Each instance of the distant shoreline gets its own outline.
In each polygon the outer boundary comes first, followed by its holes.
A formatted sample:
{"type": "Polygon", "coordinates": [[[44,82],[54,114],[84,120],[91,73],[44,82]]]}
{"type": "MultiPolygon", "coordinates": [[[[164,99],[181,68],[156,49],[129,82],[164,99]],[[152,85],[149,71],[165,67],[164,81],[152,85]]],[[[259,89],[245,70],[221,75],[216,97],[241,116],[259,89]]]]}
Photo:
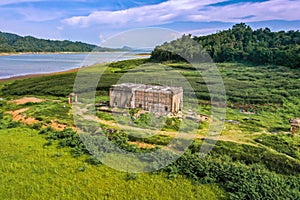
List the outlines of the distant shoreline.
{"type": "MultiPolygon", "coordinates": [[[[46,72],[36,73],[31,73],[22,75],[17,75],[9,77],[5,77],[1,78],[0,76],[0,82],[12,81],[17,80],[23,79],[30,78],[38,77],[55,75],[59,74],[74,73],[79,71],[81,67],[75,67],[77,68],[73,68],[61,71],[46,72]]],[[[18,54],[12,53],[0,53],[0,56],[11,55],[28,55],[33,54],[31,55],[40,54],[77,54],[101,53],[111,53],[113,52],[65,52],[59,53],[61,52],[49,52],[51,53],[45,52],[28,52],[26,53],[16,53],[18,54]]],[[[149,58],[151,54],[145,53],[138,53],[140,54],[135,54],[136,57],[138,58],[138,57],[142,58],[145,56],[149,56],[149,58]]],[[[118,53],[117,51],[113,53],[118,53]]],[[[119,52],[119,53],[123,53],[124,52],[119,52]]],[[[101,63],[105,63],[106,62],[101,62],[101,63]]],[[[87,66],[82,66],[85,67],[89,67],[87,66]]],[[[100,63],[96,63],[99,64],[101,64],[100,63]]]]}
{"type": "Polygon", "coordinates": [[[7,78],[0,78],[0,82],[12,81],[17,80],[29,78],[39,77],[46,76],[51,76],[53,75],[64,74],[78,72],[78,70],[81,68],[73,68],[75,69],[71,69],[63,71],[55,72],[43,73],[31,74],[16,76],[11,77],[7,78]]]}
{"type": "Polygon", "coordinates": [[[17,55],[28,55],[33,54],[31,55],[42,54],[40,55],[47,54],[78,54],[76,53],[81,54],[85,54],[85,53],[87,54],[92,52],[10,52],[8,53],[0,53],[0,56],[4,56],[17,55]]]}
{"type": "MultiPolygon", "coordinates": [[[[59,74],[69,73],[76,72],[81,68],[76,67],[78,68],[74,68],[62,71],[46,72],[36,73],[32,73],[21,75],[17,75],[9,77],[0,78],[0,82],[3,82],[17,80],[29,78],[39,77],[44,76],[49,76],[59,74]]],[[[23,55],[40,55],[59,54],[88,54],[92,52],[12,52],[10,53],[0,53],[0,56],[6,56],[23,55]]]]}
{"type": "MultiPolygon", "coordinates": [[[[106,51],[102,52],[94,51],[95,52],[91,51],[93,52],[4,52],[0,53],[0,56],[4,56],[21,55],[41,55],[46,54],[44,55],[51,54],[83,54],[100,53],[122,53],[131,52],[129,51],[106,51]]],[[[147,53],[138,53],[137,51],[136,55],[139,56],[150,56],[151,54],[151,52],[147,53]]]]}
{"type": "Polygon", "coordinates": [[[0,53],[0,56],[5,56],[22,55],[42,55],[46,54],[44,55],[51,54],[82,54],[99,53],[120,53],[118,52],[122,53],[127,51],[110,51],[102,52],[98,51],[100,52],[94,51],[96,52],[12,52],[0,53]]]}

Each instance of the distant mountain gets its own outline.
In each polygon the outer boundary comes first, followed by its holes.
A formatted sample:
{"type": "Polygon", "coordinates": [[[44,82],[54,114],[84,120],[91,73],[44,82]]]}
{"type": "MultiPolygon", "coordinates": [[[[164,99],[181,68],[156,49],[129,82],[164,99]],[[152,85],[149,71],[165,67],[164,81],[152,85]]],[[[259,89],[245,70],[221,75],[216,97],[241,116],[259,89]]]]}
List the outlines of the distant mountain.
{"type": "Polygon", "coordinates": [[[123,46],[121,49],[123,50],[130,51],[134,50],[134,48],[127,46],[123,46]]]}
{"type": "Polygon", "coordinates": [[[135,48],[127,46],[123,46],[120,50],[126,51],[137,52],[151,53],[152,50],[153,52],[153,48],[135,48]]]}
{"type": "Polygon", "coordinates": [[[90,52],[94,50],[101,52],[114,51],[120,51],[120,49],[114,49],[102,47],[99,47],[95,45],[78,42],[74,42],[66,40],[62,41],[54,40],[39,39],[31,36],[27,36],[23,37],[15,34],[0,32],[0,52],[6,53],[23,52],[90,52]]]}

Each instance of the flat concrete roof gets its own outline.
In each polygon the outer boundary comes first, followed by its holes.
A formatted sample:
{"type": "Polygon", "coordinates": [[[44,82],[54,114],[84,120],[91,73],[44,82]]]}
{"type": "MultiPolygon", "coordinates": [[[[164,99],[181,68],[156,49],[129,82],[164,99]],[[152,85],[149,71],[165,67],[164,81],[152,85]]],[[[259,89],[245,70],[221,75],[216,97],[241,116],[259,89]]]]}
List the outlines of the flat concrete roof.
{"type": "Polygon", "coordinates": [[[129,89],[137,91],[139,91],[156,92],[160,91],[161,92],[169,92],[178,93],[183,91],[183,88],[181,87],[162,86],[158,85],[148,85],[144,84],[126,83],[122,83],[120,84],[112,85],[111,88],[129,89]]]}

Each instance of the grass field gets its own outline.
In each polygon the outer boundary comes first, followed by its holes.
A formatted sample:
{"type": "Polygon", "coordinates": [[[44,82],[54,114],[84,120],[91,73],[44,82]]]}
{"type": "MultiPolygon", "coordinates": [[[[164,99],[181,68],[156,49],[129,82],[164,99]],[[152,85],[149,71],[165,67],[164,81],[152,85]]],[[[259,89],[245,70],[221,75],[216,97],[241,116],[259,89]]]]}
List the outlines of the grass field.
{"type": "MultiPolygon", "coordinates": [[[[277,66],[254,66],[236,63],[217,64],[227,92],[227,103],[225,125],[220,137],[205,141],[206,145],[215,144],[214,140],[219,140],[206,158],[201,160],[198,155],[209,125],[208,121],[200,124],[196,140],[182,158],[156,173],[144,174],[129,174],[118,172],[102,165],[96,166],[85,161],[90,155],[84,154],[75,158],[73,152],[78,144],[74,137],[64,132],[51,131],[43,136],[37,133],[42,130],[42,126],[54,120],[69,127],[74,125],[71,108],[67,103],[67,96],[72,90],[76,74],[72,72],[50,76],[32,78],[0,83],[1,94],[6,100],[1,102],[3,123],[0,130],[1,151],[0,158],[0,167],[3,175],[0,194],[7,199],[32,198],[37,199],[51,197],[64,197],[68,199],[80,198],[93,199],[98,198],[106,199],[217,199],[221,197],[232,199],[295,199],[300,198],[300,156],[299,135],[289,135],[289,118],[300,117],[299,81],[300,70],[277,66]],[[25,126],[12,121],[10,116],[3,112],[27,108],[24,113],[28,117],[34,117],[40,121],[40,126],[35,125],[25,126]],[[26,95],[37,97],[46,101],[35,103],[17,105],[7,100],[18,99],[26,95]],[[7,190],[7,184],[13,189],[7,190]],[[67,145],[74,140],[74,145],[67,145]],[[45,147],[45,143],[53,145],[45,147]]],[[[119,79],[137,81],[135,77],[141,78],[144,72],[152,74],[148,80],[159,75],[167,83],[175,83],[157,71],[162,66],[145,59],[141,60],[123,61],[105,65],[103,64],[84,69],[82,76],[87,77],[100,71],[106,66],[106,70],[98,83],[95,103],[108,100],[108,90],[111,85],[117,83],[119,79]],[[137,69],[138,64],[144,67],[137,69]]],[[[97,111],[97,115],[106,131],[106,135],[126,149],[133,151],[142,151],[135,145],[158,147],[168,144],[180,122],[170,120],[159,135],[147,138],[130,137],[125,123],[117,127],[111,114],[97,111]]],[[[210,98],[205,81],[198,76],[194,68],[184,63],[170,63],[163,63],[169,73],[180,73],[192,86],[198,98],[196,109],[202,114],[211,115],[210,98]]],[[[135,124],[151,131],[156,126],[147,123],[142,119],[137,119],[135,124]]],[[[188,124],[182,124],[188,129],[188,124]]]]}
{"type": "Polygon", "coordinates": [[[87,157],[74,158],[70,155],[70,151],[65,148],[58,148],[54,145],[46,147],[43,147],[46,141],[44,137],[38,134],[35,130],[24,127],[0,130],[0,139],[1,143],[0,150],[0,199],[217,199],[223,196],[225,193],[216,186],[210,185],[193,184],[190,180],[180,177],[170,180],[164,173],[154,174],[149,174],[145,173],[134,176],[134,180],[128,180],[130,179],[128,174],[116,171],[103,165],[97,166],[91,165],[84,162],[87,157]]]}
{"type": "MultiPolygon", "coordinates": [[[[289,131],[288,119],[300,116],[300,110],[298,109],[300,104],[299,95],[300,97],[299,83],[300,71],[296,69],[290,69],[285,67],[275,66],[254,66],[236,63],[223,63],[217,65],[224,82],[226,93],[228,110],[227,113],[227,118],[234,120],[241,120],[241,118],[252,118],[252,116],[240,115],[238,112],[242,109],[256,113],[254,121],[249,123],[256,123],[256,129],[250,124],[252,131],[264,129],[269,132],[289,131]]],[[[96,101],[107,98],[110,85],[117,83],[120,79],[123,81],[128,80],[140,82],[140,78],[148,77],[150,79],[157,76],[161,77],[162,84],[182,84],[181,82],[171,81],[167,73],[180,73],[189,81],[199,100],[201,112],[205,114],[210,114],[210,107],[206,105],[210,98],[205,81],[198,75],[194,68],[184,63],[163,63],[169,69],[163,73],[157,72],[152,69],[161,65],[156,64],[149,64],[147,59],[141,60],[123,61],[108,65],[100,65],[84,69],[81,77],[89,77],[97,72],[101,72],[104,67],[107,67],[98,83],[96,101]]],[[[2,95],[12,99],[15,96],[29,95],[61,98],[66,98],[67,95],[72,92],[76,73],[61,74],[50,76],[32,78],[14,81],[10,84],[3,83],[2,95]]],[[[246,123],[243,130],[248,128],[246,123]]]]}

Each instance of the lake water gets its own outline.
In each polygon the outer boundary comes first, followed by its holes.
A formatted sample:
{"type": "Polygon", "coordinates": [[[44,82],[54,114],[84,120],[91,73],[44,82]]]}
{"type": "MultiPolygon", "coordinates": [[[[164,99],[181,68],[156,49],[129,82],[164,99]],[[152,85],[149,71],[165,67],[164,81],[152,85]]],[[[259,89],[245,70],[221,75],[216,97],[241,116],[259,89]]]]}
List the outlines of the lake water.
{"type": "Polygon", "coordinates": [[[145,58],[150,56],[138,56],[133,53],[128,53],[120,52],[108,53],[95,53],[87,54],[89,53],[59,54],[25,54],[4,56],[0,56],[0,79],[8,78],[18,76],[32,74],[37,74],[64,71],[84,66],[87,66],[98,63],[109,62],[124,60],[139,58],[145,58]]]}

